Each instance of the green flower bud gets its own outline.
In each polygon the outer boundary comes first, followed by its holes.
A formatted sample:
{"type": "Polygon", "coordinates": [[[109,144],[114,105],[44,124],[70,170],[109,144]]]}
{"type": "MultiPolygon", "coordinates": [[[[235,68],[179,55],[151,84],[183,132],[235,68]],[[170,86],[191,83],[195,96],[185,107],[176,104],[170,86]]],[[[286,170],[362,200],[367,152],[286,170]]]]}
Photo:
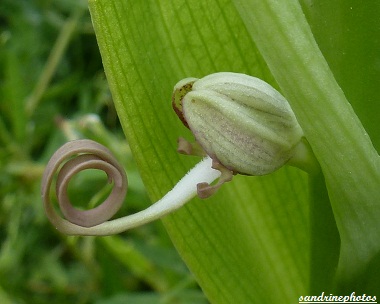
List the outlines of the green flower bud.
{"type": "Polygon", "coordinates": [[[250,175],[262,175],[271,173],[285,164],[292,158],[303,136],[303,132],[287,100],[277,91],[267,83],[257,78],[242,74],[224,72],[212,74],[201,79],[190,78],[182,80],[175,86],[173,96],[173,107],[179,117],[192,132],[197,142],[212,159],[234,173],[238,173],[250,175]]]}

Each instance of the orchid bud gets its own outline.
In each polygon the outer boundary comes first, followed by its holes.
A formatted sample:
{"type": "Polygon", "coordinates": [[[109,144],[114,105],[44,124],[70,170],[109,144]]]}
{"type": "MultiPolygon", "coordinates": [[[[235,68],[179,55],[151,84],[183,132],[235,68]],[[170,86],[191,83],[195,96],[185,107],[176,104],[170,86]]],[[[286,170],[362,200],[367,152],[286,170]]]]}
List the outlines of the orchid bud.
{"type": "Polygon", "coordinates": [[[262,175],[271,173],[286,164],[293,156],[303,136],[303,132],[287,100],[269,84],[255,77],[236,73],[224,72],[209,75],[201,79],[190,78],[182,80],[175,86],[173,96],[173,107],[179,117],[195,136],[196,141],[211,158],[232,172],[250,175],[262,175]]]}
{"type": "Polygon", "coordinates": [[[126,173],[107,148],[90,140],[76,140],[65,144],[56,151],[48,162],[42,178],[41,195],[47,216],[60,232],[75,235],[108,235],[118,233],[144,224],[162,217],[178,209],[197,194],[202,199],[214,194],[222,184],[231,180],[234,174],[261,175],[271,173],[288,162],[310,173],[317,167],[310,147],[304,138],[303,133],[286,99],[268,84],[259,79],[247,75],[232,73],[216,73],[200,79],[190,78],[182,80],[175,86],[173,96],[173,107],[180,119],[194,134],[197,143],[191,144],[182,139],[179,142],[180,146],[179,150],[185,153],[202,156],[203,160],[192,169],[163,197],[145,210],[116,219],[111,219],[123,202],[127,186],[126,173]],[[72,205],[67,194],[67,188],[71,178],[77,173],[90,168],[105,171],[110,181],[114,182],[114,187],[109,196],[101,205],[89,210],[79,210],[72,205]],[[56,210],[50,197],[51,186],[55,183],[56,195],[61,211],[56,210]]]}

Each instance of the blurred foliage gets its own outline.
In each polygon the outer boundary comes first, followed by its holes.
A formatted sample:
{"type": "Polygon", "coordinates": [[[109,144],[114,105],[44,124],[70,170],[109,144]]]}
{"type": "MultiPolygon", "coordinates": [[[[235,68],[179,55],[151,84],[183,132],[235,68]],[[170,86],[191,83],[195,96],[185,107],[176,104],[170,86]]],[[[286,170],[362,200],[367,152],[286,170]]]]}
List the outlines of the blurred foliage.
{"type": "MultiPolygon", "coordinates": [[[[160,222],[153,223],[119,236],[98,238],[88,237],[67,237],[58,233],[46,219],[40,198],[40,179],[46,162],[55,149],[68,140],[79,138],[90,138],[108,146],[128,171],[129,186],[127,198],[128,204],[124,205],[118,216],[145,208],[149,202],[128,145],[124,138],[110,95],[104,73],[86,2],[75,0],[1,0],[0,8],[0,303],[97,303],[101,304],[122,303],[203,303],[207,302],[192,276],[177,254],[160,222]]],[[[107,194],[109,186],[103,187],[106,179],[104,175],[82,172],[70,187],[70,196],[80,201],[95,205],[107,194]]]]}

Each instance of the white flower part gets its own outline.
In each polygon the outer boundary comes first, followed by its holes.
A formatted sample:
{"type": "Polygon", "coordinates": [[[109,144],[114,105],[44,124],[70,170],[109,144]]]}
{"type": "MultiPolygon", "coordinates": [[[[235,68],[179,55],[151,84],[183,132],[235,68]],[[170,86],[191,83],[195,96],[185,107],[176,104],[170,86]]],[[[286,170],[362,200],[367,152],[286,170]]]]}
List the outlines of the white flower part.
{"type": "Polygon", "coordinates": [[[173,108],[181,120],[192,132],[197,142],[210,157],[234,173],[239,173],[249,175],[263,175],[271,173],[283,166],[294,157],[296,148],[303,137],[303,132],[287,100],[269,84],[255,77],[243,74],[227,72],[221,72],[208,75],[200,79],[188,78],[181,81],[175,86],[172,98],[173,108]]]}
{"type": "Polygon", "coordinates": [[[202,183],[211,183],[221,176],[221,172],[212,168],[212,161],[210,157],[206,157],[186,174],[164,197],[143,211],[117,219],[108,221],[93,227],[82,227],[71,223],[63,219],[66,223],[62,226],[58,228],[61,232],[72,235],[107,235],[116,234],[142,225],[160,218],[180,208],[197,194],[197,184],[202,183]]]}

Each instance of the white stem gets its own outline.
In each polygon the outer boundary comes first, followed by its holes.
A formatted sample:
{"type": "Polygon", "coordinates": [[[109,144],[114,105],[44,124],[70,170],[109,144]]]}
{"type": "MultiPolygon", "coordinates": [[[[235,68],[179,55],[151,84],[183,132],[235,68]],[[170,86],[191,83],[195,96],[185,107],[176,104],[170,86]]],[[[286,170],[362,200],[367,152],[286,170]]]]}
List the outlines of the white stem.
{"type": "Polygon", "coordinates": [[[72,235],[107,235],[116,234],[138,226],[142,225],[160,218],[174,211],[182,206],[197,194],[197,184],[204,182],[211,183],[215,180],[220,177],[220,171],[211,168],[212,162],[211,158],[206,157],[186,174],[164,197],[146,209],[137,213],[117,219],[104,222],[104,223],[88,228],[79,226],[71,223],[64,219],[60,219],[57,229],[64,233],[72,235]]]}

